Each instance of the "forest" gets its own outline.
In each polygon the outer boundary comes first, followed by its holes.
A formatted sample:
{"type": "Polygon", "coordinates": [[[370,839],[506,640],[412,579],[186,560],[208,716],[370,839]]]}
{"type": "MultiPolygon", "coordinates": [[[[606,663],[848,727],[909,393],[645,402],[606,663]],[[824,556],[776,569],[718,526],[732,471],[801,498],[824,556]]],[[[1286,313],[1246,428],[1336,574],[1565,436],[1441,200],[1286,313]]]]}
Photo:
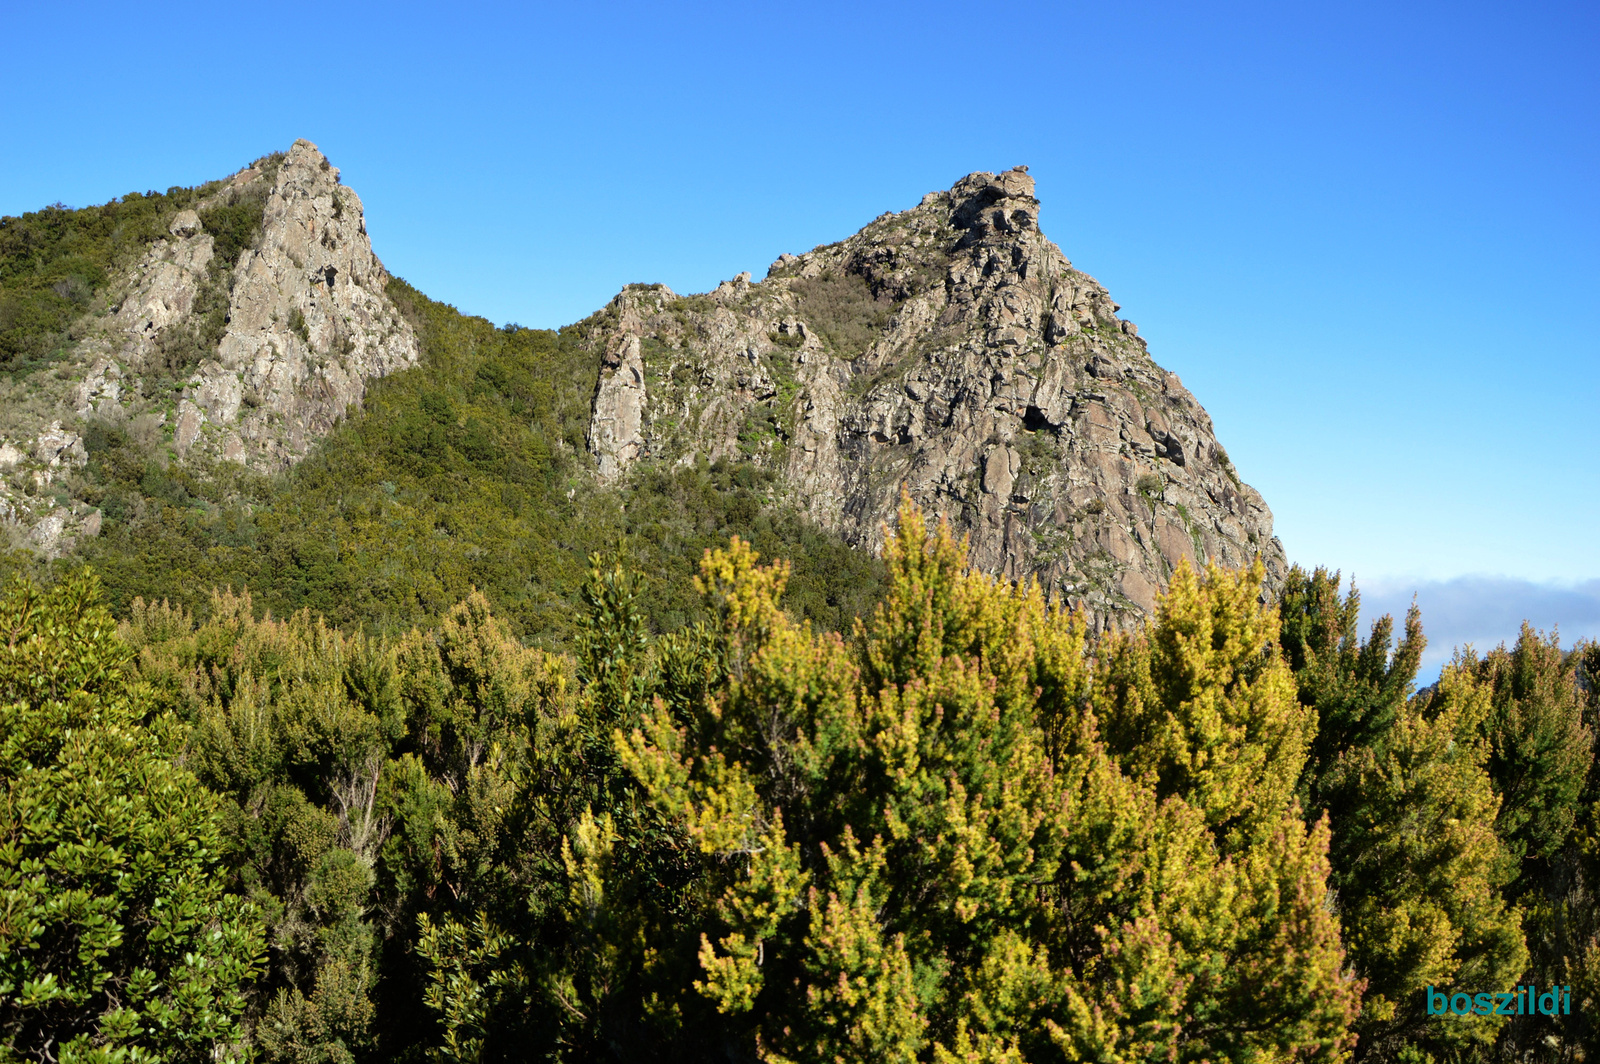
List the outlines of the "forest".
{"type": "Polygon", "coordinates": [[[87,569],[42,586],[17,575],[0,603],[0,779],[0,1026],[9,1060],[664,1060],[886,1061],[1542,1059],[1592,1046],[1596,975],[1594,710],[1600,649],[1570,648],[1527,628],[1513,647],[1459,652],[1435,686],[1416,690],[1420,618],[1356,632],[1358,596],[1327,571],[1295,572],[1276,606],[1260,603],[1261,571],[1179,570],[1151,625],[1099,637],[1037,589],[969,570],[962,545],[907,503],[885,549],[882,599],[841,633],[798,618],[783,607],[790,568],[735,537],[701,558],[693,623],[654,630],[642,579],[612,557],[592,556],[567,653],[526,646],[480,591],[397,637],[338,627],[310,609],[276,618],[244,592],[216,591],[202,620],[184,606],[136,599],[119,622],[87,569]],[[1570,985],[1572,1012],[1552,1017],[1428,1016],[1424,989],[1477,992],[1570,985]]]}
{"type": "MultiPolygon", "coordinates": [[[[422,343],[421,366],[372,383],[363,407],[286,474],[176,461],[113,423],[92,422],[62,489],[103,514],[102,534],[52,562],[18,550],[0,561],[0,1062],[840,1061],[975,1062],[1581,1061],[1600,1041],[1600,776],[1595,767],[1600,647],[1525,628],[1512,646],[1458,650],[1435,684],[1418,684],[1425,635],[1418,611],[1358,629],[1360,594],[1334,571],[1294,569],[1277,594],[1263,594],[1264,570],[1178,569],[1150,622],[1135,631],[1099,632],[1041,588],[975,572],[949,528],[905,502],[878,558],[855,550],[790,509],[761,464],[731,459],[640,471],[604,493],[585,475],[583,433],[598,368],[580,327],[536,331],[468,317],[394,279],[387,289],[422,343]],[[1437,1015],[1433,995],[1498,993],[1570,987],[1570,1011],[1551,1016],[1437,1015]]],[[[24,383],[63,359],[75,318],[193,190],[173,189],[81,211],[54,208],[0,225],[0,374],[24,383]]],[[[259,222],[259,204],[206,221],[239,248],[259,222]]]]}

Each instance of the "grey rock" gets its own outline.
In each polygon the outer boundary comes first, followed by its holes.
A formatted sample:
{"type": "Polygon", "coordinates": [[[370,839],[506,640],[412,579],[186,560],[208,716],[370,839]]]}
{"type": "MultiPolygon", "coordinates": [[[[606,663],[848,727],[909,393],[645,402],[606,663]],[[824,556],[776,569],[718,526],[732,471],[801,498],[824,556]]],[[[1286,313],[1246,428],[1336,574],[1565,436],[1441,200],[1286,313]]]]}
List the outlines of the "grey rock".
{"type": "Polygon", "coordinates": [[[167,233],[106,288],[109,311],[91,313],[72,326],[77,345],[48,379],[59,417],[38,427],[30,455],[6,443],[0,449],[0,506],[25,528],[24,541],[48,554],[65,550],[75,536],[91,534],[23,490],[57,482],[61,467],[85,464],[80,422],[95,419],[123,426],[145,447],[167,444],[182,459],[219,458],[271,472],[297,461],[363,397],[369,380],[416,364],[420,352],[412,329],[385,293],[389,276],[372,252],[360,200],[313,144],[301,139],[284,154],[238,172],[217,191],[169,219],[167,233]],[[217,261],[215,237],[205,232],[202,218],[210,208],[244,197],[263,202],[263,224],[251,246],[232,263],[217,261]],[[215,306],[225,300],[226,322],[218,341],[196,309],[215,306]],[[174,364],[182,366],[176,410],[168,408],[174,364]]]}
{"type": "Polygon", "coordinates": [[[776,260],[762,283],[740,276],[705,297],[680,299],[659,286],[631,286],[582,325],[601,365],[588,439],[600,478],[614,482],[638,463],[741,459],[773,468],[788,502],[864,549],[879,549],[903,488],[927,511],[945,516],[969,541],[973,563],[1012,578],[1033,577],[1104,625],[1130,624],[1147,615],[1181,559],[1240,567],[1261,555],[1274,589],[1287,570],[1266,503],[1221,462],[1211,419],[1175,377],[1158,366],[1102,285],[1080,271],[1039,230],[1033,180],[1020,168],[1000,174],[974,173],[905,212],[885,214],[845,241],[776,260]],[[1165,487],[1154,501],[1140,491],[1140,478],[1155,475],[1165,487]]]}
{"type": "Polygon", "coordinates": [[[87,453],[79,436],[75,433],[62,428],[61,422],[57,419],[36,438],[34,457],[42,465],[53,468],[65,465],[71,467],[80,467],[87,463],[87,453]]]}
{"type": "Polygon", "coordinates": [[[199,233],[202,229],[202,223],[197,213],[190,209],[185,209],[178,212],[169,226],[169,232],[181,238],[191,237],[199,233]]]}
{"type": "Polygon", "coordinates": [[[372,252],[359,196],[339,183],[339,173],[309,141],[297,141],[273,168],[240,170],[203,208],[243,194],[264,199],[263,230],[235,263],[213,264],[214,238],[202,231],[198,212],[180,210],[169,227],[175,239],[154,244],[135,269],[112,326],[115,358],[97,360],[77,386],[74,408],[78,417],[121,417],[111,410],[149,374],[159,371],[163,345],[174,332],[188,327],[202,285],[213,282],[216,268],[230,269],[226,328],[215,348],[188,375],[172,437],[177,452],[229,457],[267,471],[293,464],[364,396],[366,381],[415,364],[420,354],[412,330],[384,293],[389,276],[372,252]]]}
{"type": "Polygon", "coordinates": [[[244,445],[249,463],[267,469],[293,464],[364,396],[366,381],[414,365],[420,355],[413,331],[386,296],[387,273],[372,252],[359,196],[338,182],[338,173],[309,141],[297,141],[279,167],[266,203],[263,232],[257,248],[244,252],[236,268],[229,310],[229,326],[215,354],[192,375],[186,395],[218,427],[217,450],[231,431],[244,445]]]}
{"type": "Polygon", "coordinates": [[[66,517],[60,513],[50,513],[43,517],[33,526],[28,535],[29,542],[37,549],[48,556],[54,557],[61,552],[63,535],[66,528],[66,517]]]}
{"type": "Polygon", "coordinates": [[[599,474],[604,481],[613,479],[639,456],[641,449],[641,427],[644,399],[644,372],[639,338],[635,336],[622,336],[617,349],[608,353],[608,361],[613,368],[603,372],[594,402],[588,442],[599,463],[599,474]]]}
{"type": "Polygon", "coordinates": [[[114,361],[102,357],[94,363],[83,380],[77,383],[74,392],[74,410],[79,418],[87,419],[98,411],[103,415],[109,415],[117,406],[121,397],[121,367],[114,361]]]}
{"type": "Polygon", "coordinates": [[[114,321],[125,336],[124,355],[139,363],[147,362],[163,331],[187,319],[214,254],[214,240],[208,233],[155,243],[134,269],[129,296],[124,298],[114,321]]]}
{"type": "Polygon", "coordinates": [[[179,401],[174,440],[175,448],[180,455],[186,454],[193,444],[206,420],[202,410],[186,398],[179,401]]]}

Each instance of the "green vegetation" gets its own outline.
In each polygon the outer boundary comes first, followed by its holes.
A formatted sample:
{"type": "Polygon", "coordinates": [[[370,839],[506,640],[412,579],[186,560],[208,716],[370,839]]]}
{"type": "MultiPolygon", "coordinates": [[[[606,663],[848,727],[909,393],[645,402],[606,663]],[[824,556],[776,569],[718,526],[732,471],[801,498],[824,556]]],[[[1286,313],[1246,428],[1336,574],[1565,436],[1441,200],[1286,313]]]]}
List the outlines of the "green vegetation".
{"type": "Polygon", "coordinates": [[[898,305],[890,299],[876,297],[867,279],[855,273],[827,272],[816,278],[800,278],[793,281],[793,290],[801,299],[796,315],[818,331],[828,348],[840,358],[852,360],[860,356],[881,334],[898,305]]]}
{"type": "MultiPolygon", "coordinates": [[[[1387,618],[1359,639],[1356,596],[1325,571],[1292,573],[1280,607],[1259,603],[1261,572],[1197,574],[1181,565],[1146,631],[1095,635],[1037,591],[968,571],[962,547],[907,505],[884,551],[881,602],[852,598],[847,632],[796,618],[841,607],[788,602],[791,566],[763,563],[743,539],[704,554],[693,582],[590,557],[565,616],[565,652],[530,648],[482,590],[407,629],[335,624],[307,609],[275,620],[247,593],[215,592],[200,611],[135,599],[116,634],[92,580],[71,575],[44,593],[17,582],[1,603],[0,708],[0,1059],[352,1061],[616,1060],[1203,1061],[1546,1059],[1551,1047],[1590,1045],[1597,964],[1594,730],[1600,650],[1567,651],[1529,630],[1513,649],[1458,656],[1434,690],[1413,693],[1423,634],[1414,612],[1397,646],[1387,618]],[[1556,1018],[1429,1020],[1418,998],[1425,984],[1447,992],[1530,982],[1573,985],[1574,1012],[1556,1018]]],[[[843,548],[773,516],[760,469],[653,469],[628,490],[641,534],[629,553],[668,560],[709,534],[688,517],[723,496],[727,517],[818,558],[843,548]]],[[[176,477],[163,491],[167,510],[183,506],[176,477]]]]}
{"type": "Polygon", "coordinates": [[[259,972],[263,944],[258,912],[238,894],[225,891],[223,803],[180,764],[185,734],[180,721],[150,700],[91,578],[79,575],[42,592],[26,582],[12,582],[0,603],[0,635],[8,652],[0,656],[0,1060],[205,1061],[237,1057],[245,989],[259,972]]]}
{"type": "MultiPolygon", "coordinates": [[[[172,461],[148,423],[86,425],[87,466],[56,487],[101,509],[102,535],[51,567],[15,554],[0,618],[0,1063],[244,1060],[309,1064],[445,1061],[1110,1062],[1577,1061],[1600,1049],[1600,647],[1568,649],[1526,626],[1514,647],[1458,654],[1433,689],[1414,686],[1425,641],[1418,612],[1358,632],[1359,596],[1326,570],[1292,570],[1277,604],[1261,603],[1262,571],[1179,570],[1144,631],[1099,634],[1028,587],[967,571],[964,548],[907,504],[880,560],[850,548],[785,505],[773,467],[795,390],[789,333],[764,357],[777,393],[743,428],[744,461],[637,464],[617,487],[596,486],[583,440],[600,361],[583,329],[495,328],[393,281],[388,292],[419,333],[422,365],[382,380],[309,458],[279,476],[172,461]],[[1557,1017],[1427,1017],[1423,990],[1476,992],[1570,984],[1573,1010],[1557,1017]]],[[[0,368],[19,376],[49,365],[111,275],[209,187],[0,220],[0,368]]],[[[220,197],[200,215],[218,250],[190,327],[165,340],[148,387],[169,391],[220,336],[233,266],[261,228],[260,185],[220,197]]],[[[861,277],[797,280],[802,316],[844,358],[860,356],[894,310],[861,277]]],[[[1024,478],[1055,453],[1053,433],[1023,434],[1024,478]]],[[[1112,558],[1087,558],[1084,577],[1111,591],[1112,558]]],[[[1154,508],[1164,483],[1152,472],[1133,487],[1154,508]]]]}
{"type": "Polygon", "coordinates": [[[1414,606],[1396,643],[1392,619],[1380,618],[1364,641],[1357,634],[1359,598],[1354,590],[1341,597],[1338,574],[1294,569],[1283,593],[1284,647],[1295,669],[1300,700],[1317,711],[1321,722],[1300,787],[1313,812],[1325,811],[1333,830],[1333,877],[1351,956],[1368,982],[1357,1031],[1374,1060],[1423,1053],[1444,1061],[1504,1052],[1511,1059],[1541,1059],[1551,1040],[1571,1046],[1593,1045],[1593,1007],[1600,1002],[1600,952],[1594,932],[1596,855],[1594,722],[1600,698],[1600,649],[1587,643],[1563,654],[1556,643],[1525,628],[1513,651],[1458,655],[1432,690],[1412,694],[1425,638],[1414,606]],[[1571,984],[1576,1001],[1592,1003],[1566,1017],[1519,1020],[1505,1026],[1477,1017],[1445,1025],[1428,1023],[1419,988],[1511,986],[1534,982],[1571,984]]]}
{"type": "Polygon", "coordinates": [[[259,178],[247,193],[230,195],[227,200],[199,213],[205,231],[214,237],[213,251],[217,260],[229,268],[236,265],[241,253],[252,245],[262,226],[266,192],[270,185],[269,181],[259,178]]]}
{"type": "Polygon", "coordinates": [[[876,597],[881,565],[817,529],[775,500],[773,473],[733,461],[666,469],[645,464],[618,493],[598,490],[589,476],[584,438],[598,365],[573,328],[559,332],[497,327],[429,300],[397,280],[389,293],[417,327],[424,355],[421,367],[370,384],[364,412],[340,425],[313,455],[279,478],[253,475],[227,464],[211,468],[171,463],[118,428],[95,422],[85,435],[90,464],[68,486],[105,516],[102,534],[81,552],[100,573],[114,609],[125,616],[134,599],[163,600],[205,616],[213,587],[249,588],[256,602],[283,617],[308,607],[341,627],[391,633],[435,620],[477,588],[519,636],[556,649],[568,646],[589,553],[618,551],[652,582],[650,624],[659,632],[686,624],[700,608],[687,590],[700,554],[735,533],[795,563],[794,609],[825,627],[844,627],[876,597]]]}
{"type": "Polygon", "coordinates": [[[1243,486],[1233,465],[1224,448],[1219,444],[1214,444],[1213,449],[1215,459],[1224,472],[1234,484],[1236,488],[1243,486]]]}
{"type": "MultiPolygon", "coordinates": [[[[1167,680],[1171,664],[1144,639],[1114,640],[1099,647],[1110,669],[1093,667],[1082,620],[1048,607],[1038,593],[966,571],[962,549],[907,508],[885,553],[892,580],[886,601],[857,633],[858,651],[795,631],[775,608],[783,571],[753,569],[737,547],[707,565],[707,584],[724,604],[723,628],[742,667],[721,715],[696,727],[659,709],[629,740],[629,763],[657,802],[680,810],[721,894],[700,946],[704,993],[728,1013],[755,1012],[762,1042],[787,1059],[1081,1059],[1133,1048],[1142,1056],[1190,1059],[1205,1053],[1338,1055],[1356,991],[1339,970],[1336,928],[1326,913],[1283,911],[1260,922],[1218,909],[1217,898],[1280,889],[1278,879],[1321,878],[1312,855],[1326,843],[1297,823],[1283,834],[1262,831],[1246,845],[1253,857],[1235,866],[1194,817],[1220,801],[1181,781],[1163,795],[1134,758],[1103,737],[1127,730],[1128,682],[1167,680]],[[1307,961],[1280,984],[1284,997],[1247,1002],[1227,985],[1256,983],[1255,969],[1291,938],[1307,961]],[[762,705],[792,706],[781,729],[762,724],[762,705]],[[1142,950],[1152,932],[1167,940],[1159,955],[1142,950]],[[753,797],[762,815],[741,818],[753,797]]],[[[1249,578],[1176,587],[1158,634],[1218,612],[1211,600],[1252,594],[1249,578]]],[[[1296,752],[1236,741],[1208,751],[1293,776],[1296,752]]],[[[1264,821],[1281,823],[1287,789],[1255,798],[1264,821]]],[[[1250,711],[1301,716],[1291,696],[1250,711]]]]}
{"type": "Polygon", "coordinates": [[[132,193],[102,206],[75,210],[59,204],[18,217],[0,217],[0,371],[15,375],[41,368],[60,357],[69,343],[68,326],[88,309],[117,266],[136,260],[154,240],[164,237],[172,215],[198,198],[202,190],[175,187],[167,192],[132,193]]]}
{"type": "MultiPolygon", "coordinates": [[[[18,217],[0,217],[0,373],[20,376],[46,366],[63,356],[70,345],[70,325],[95,306],[95,298],[117,272],[141,258],[151,243],[166,237],[173,215],[222,190],[222,181],[193,188],[172,187],[165,192],[131,193],[101,206],[74,209],[58,204],[18,217]]],[[[201,212],[202,226],[215,238],[213,276],[226,274],[260,231],[267,181],[258,180],[245,190],[231,190],[224,201],[201,212]]],[[[219,305],[215,293],[203,294],[194,314],[199,327],[172,343],[198,339],[196,351],[214,350],[227,307],[227,285],[224,277],[219,305]]],[[[269,156],[253,164],[269,174],[280,157],[269,156]]]]}
{"type": "Polygon", "coordinates": [[[775,344],[790,349],[794,349],[803,345],[804,337],[798,332],[790,333],[768,332],[768,339],[775,344]]]}

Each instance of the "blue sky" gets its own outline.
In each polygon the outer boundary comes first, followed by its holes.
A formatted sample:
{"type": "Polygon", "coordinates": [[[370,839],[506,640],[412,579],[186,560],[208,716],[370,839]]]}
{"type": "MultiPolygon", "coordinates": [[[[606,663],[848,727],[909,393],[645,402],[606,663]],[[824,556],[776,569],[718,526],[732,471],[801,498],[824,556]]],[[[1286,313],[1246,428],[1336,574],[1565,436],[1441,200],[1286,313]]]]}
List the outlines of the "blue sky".
{"type": "Polygon", "coordinates": [[[1027,163],[1038,182],[1043,226],[1076,264],[1106,284],[1164,365],[1178,373],[1210,411],[1239,471],[1265,494],[1292,560],[1353,571],[1373,601],[1421,601],[1432,641],[1514,638],[1516,615],[1571,636],[1600,635],[1600,478],[1595,455],[1600,395],[1600,9],[1593,4],[1101,4],[505,5],[164,6],[9,5],[9,60],[0,71],[0,212],[13,214],[58,200],[74,205],[220,176],[303,135],[318,143],[365,201],[375,248],[390,268],[433,296],[497,321],[554,327],[588,314],[628,281],[661,281],[690,292],[849,232],[969,173],[1027,163]]]}

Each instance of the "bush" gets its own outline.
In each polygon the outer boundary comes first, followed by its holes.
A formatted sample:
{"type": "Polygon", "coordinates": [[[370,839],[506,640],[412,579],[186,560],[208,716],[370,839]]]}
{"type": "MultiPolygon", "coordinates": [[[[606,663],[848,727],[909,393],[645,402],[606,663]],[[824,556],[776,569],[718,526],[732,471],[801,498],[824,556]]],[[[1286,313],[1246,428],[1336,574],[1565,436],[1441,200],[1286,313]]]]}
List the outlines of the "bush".
{"type": "Polygon", "coordinates": [[[214,238],[214,254],[216,261],[229,268],[235,265],[242,251],[253,245],[262,227],[266,190],[259,182],[254,188],[255,194],[233,194],[228,202],[207,210],[201,214],[202,225],[214,238]]]}
{"type": "Polygon", "coordinates": [[[92,577],[76,576],[43,593],[27,582],[13,582],[0,605],[0,634],[7,646],[0,658],[0,1036],[0,1059],[211,1060],[231,1058],[239,1039],[244,987],[260,969],[264,942],[253,909],[224,892],[219,803],[189,773],[168,760],[181,745],[182,731],[170,716],[147,720],[143,690],[132,682],[128,651],[118,640],[92,577]]]}
{"type": "Polygon", "coordinates": [[[57,204],[17,217],[0,217],[0,372],[27,372],[57,359],[67,344],[67,326],[80,315],[110,277],[114,268],[142,254],[148,243],[165,235],[164,225],[174,212],[190,203],[198,190],[174,189],[166,193],[131,194],[101,206],[73,209],[57,204]]]}
{"type": "Polygon", "coordinates": [[[892,300],[876,298],[868,281],[857,274],[828,272],[818,277],[797,279],[793,284],[793,290],[801,299],[796,315],[818,331],[829,348],[840,358],[852,360],[862,355],[887,325],[897,305],[892,300]]]}

